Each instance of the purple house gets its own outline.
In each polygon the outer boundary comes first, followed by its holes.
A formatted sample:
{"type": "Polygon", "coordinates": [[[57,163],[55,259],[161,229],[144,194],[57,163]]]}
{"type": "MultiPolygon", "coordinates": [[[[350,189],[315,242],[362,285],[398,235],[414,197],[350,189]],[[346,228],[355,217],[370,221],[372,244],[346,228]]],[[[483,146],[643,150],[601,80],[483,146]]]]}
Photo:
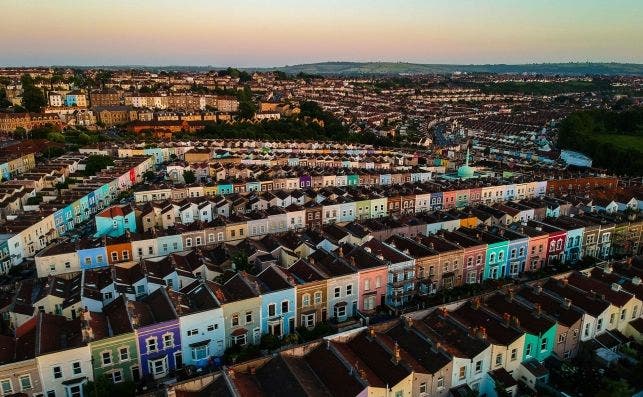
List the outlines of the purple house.
{"type": "Polygon", "coordinates": [[[299,180],[301,189],[302,188],[307,188],[312,186],[312,177],[309,175],[302,175],[304,176],[300,176],[299,180]]]}
{"type": "Polygon", "coordinates": [[[164,378],[182,366],[181,345],[178,316],[165,288],[160,288],[140,301],[128,301],[127,306],[132,323],[136,333],[139,351],[140,369],[143,378],[154,379],[164,378]]]}

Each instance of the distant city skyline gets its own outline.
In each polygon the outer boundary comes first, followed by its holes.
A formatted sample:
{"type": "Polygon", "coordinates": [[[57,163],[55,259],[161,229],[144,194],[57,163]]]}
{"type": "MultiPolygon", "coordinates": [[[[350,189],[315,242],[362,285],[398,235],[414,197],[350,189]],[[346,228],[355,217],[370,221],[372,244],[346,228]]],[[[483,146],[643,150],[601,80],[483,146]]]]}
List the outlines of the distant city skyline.
{"type": "Polygon", "coordinates": [[[552,62],[616,62],[643,63],[643,47],[640,43],[643,33],[643,3],[639,0],[598,0],[534,1],[488,0],[484,1],[410,0],[391,1],[371,0],[282,1],[240,0],[129,1],[69,0],[4,0],[3,5],[3,21],[0,25],[0,66],[79,65],[202,65],[250,67],[268,67],[328,61],[375,61],[450,64],[510,64],[552,62]]]}

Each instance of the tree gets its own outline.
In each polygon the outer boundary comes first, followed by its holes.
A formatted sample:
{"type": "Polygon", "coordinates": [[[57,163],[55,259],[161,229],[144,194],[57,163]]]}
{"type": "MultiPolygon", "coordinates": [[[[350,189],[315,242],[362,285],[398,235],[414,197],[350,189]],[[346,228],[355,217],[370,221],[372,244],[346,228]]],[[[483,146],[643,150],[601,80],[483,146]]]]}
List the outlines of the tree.
{"type": "Polygon", "coordinates": [[[92,381],[86,382],[83,388],[84,396],[89,397],[109,397],[115,395],[121,397],[133,397],[136,393],[136,388],[133,382],[129,381],[122,382],[115,384],[108,380],[106,376],[101,376],[92,381]]]}
{"type": "Polygon", "coordinates": [[[242,119],[252,119],[254,116],[256,112],[256,107],[254,103],[250,101],[244,101],[239,103],[238,114],[238,116],[242,119]]]}
{"type": "Polygon", "coordinates": [[[24,74],[21,79],[23,92],[22,97],[22,104],[28,111],[33,112],[40,112],[41,108],[46,105],[46,100],[42,91],[42,90],[35,86],[34,82],[30,75],[24,74]]]}
{"type": "Polygon", "coordinates": [[[625,380],[604,379],[601,389],[596,393],[597,397],[626,397],[632,396],[633,390],[625,380]]]}
{"type": "Polygon", "coordinates": [[[0,108],[7,108],[11,106],[11,102],[7,99],[6,92],[6,91],[4,88],[0,87],[0,108]]]}
{"type": "Polygon", "coordinates": [[[182,175],[183,177],[184,182],[187,184],[191,184],[196,182],[196,177],[194,171],[190,170],[184,170],[182,175]]]}
{"type": "Polygon", "coordinates": [[[145,182],[150,183],[156,178],[156,173],[155,173],[152,171],[147,171],[143,174],[143,178],[145,182]]]}
{"type": "Polygon", "coordinates": [[[51,132],[47,134],[46,139],[50,141],[60,143],[64,143],[65,141],[65,137],[62,133],[58,132],[51,132]]]}
{"type": "Polygon", "coordinates": [[[104,155],[91,155],[87,160],[85,170],[85,175],[89,176],[94,175],[100,171],[108,167],[114,165],[114,161],[110,156],[104,155]]]}

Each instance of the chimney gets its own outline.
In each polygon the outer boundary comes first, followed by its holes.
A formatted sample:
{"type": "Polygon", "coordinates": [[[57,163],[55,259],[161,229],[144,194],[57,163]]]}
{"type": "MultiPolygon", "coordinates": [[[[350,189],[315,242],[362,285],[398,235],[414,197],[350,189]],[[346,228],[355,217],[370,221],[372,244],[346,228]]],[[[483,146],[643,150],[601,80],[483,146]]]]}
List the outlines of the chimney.
{"type": "Polygon", "coordinates": [[[478,335],[480,339],[485,340],[486,340],[487,336],[487,333],[486,328],[481,326],[478,330],[478,335]]]}
{"type": "Polygon", "coordinates": [[[534,294],[538,294],[542,293],[543,287],[542,289],[542,285],[538,284],[537,283],[534,287],[534,294]]]}
{"type": "Polygon", "coordinates": [[[510,288],[507,290],[506,299],[508,302],[512,302],[514,298],[514,292],[512,288],[510,288]]]}
{"type": "Polygon", "coordinates": [[[232,368],[228,369],[228,377],[232,380],[236,379],[235,378],[235,372],[232,368]]]}
{"type": "Polygon", "coordinates": [[[513,318],[514,326],[518,328],[520,327],[520,323],[519,319],[515,316],[513,318]]]}
{"type": "Polygon", "coordinates": [[[481,301],[479,297],[477,297],[473,299],[473,305],[472,305],[475,310],[479,309],[481,305],[481,301]]]}
{"type": "Polygon", "coordinates": [[[634,276],[631,281],[632,284],[637,286],[641,284],[641,278],[637,276],[634,276]]]}
{"type": "Polygon", "coordinates": [[[351,256],[350,259],[350,263],[352,266],[356,266],[356,261],[354,256],[351,256]]]}
{"type": "Polygon", "coordinates": [[[612,283],[611,285],[611,289],[616,292],[620,292],[622,288],[620,284],[616,283],[612,283]]]}
{"type": "Polygon", "coordinates": [[[394,350],[394,354],[393,361],[395,365],[398,365],[401,359],[401,354],[399,346],[397,342],[395,342],[394,350]]]}
{"type": "Polygon", "coordinates": [[[372,338],[374,338],[376,334],[375,328],[371,327],[369,329],[369,336],[372,338]]]}
{"type": "Polygon", "coordinates": [[[511,318],[510,314],[505,312],[504,314],[503,312],[503,319],[504,323],[503,324],[508,327],[510,324],[511,318]]]}
{"type": "Polygon", "coordinates": [[[408,329],[412,328],[413,324],[414,321],[412,317],[405,317],[405,328],[408,329]]]}
{"type": "Polygon", "coordinates": [[[441,316],[445,317],[448,317],[448,311],[446,307],[442,307],[439,309],[441,316]]]}
{"type": "Polygon", "coordinates": [[[571,307],[572,301],[570,299],[566,298],[565,298],[562,304],[562,307],[566,309],[570,309],[571,307]]]}
{"type": "Polygon", "coordinates": [[[610,266],[609,264],[605,266],[603,270],[605,274],[611,274],[613,270],[611,264],[610,266]]]}
{"type": "Polygon", "coordinates": [[[534,307],[535,309],[535,315],[538,319],[542,313],[542,309],[541,304],[537,303],[536,303],[534,307]]]}
{"type": "Polygon", "coordinates": [[[565,287],[568,285],[568,279],[566,278],[564,278],[560,280],[562,286],[565,287]]]}
{"type": "Polygon", "coordinates": [[[250,373],[251,375],[255,375],[256,373],[256,368],[255,366],[251,366],[250,369],[250,373]]]}
{"type": "Polygon", "coordinates": [[[338,254],[341,258],[342,257],[344,256],[343,247],[340,246],[338,250],[338,254]]]}

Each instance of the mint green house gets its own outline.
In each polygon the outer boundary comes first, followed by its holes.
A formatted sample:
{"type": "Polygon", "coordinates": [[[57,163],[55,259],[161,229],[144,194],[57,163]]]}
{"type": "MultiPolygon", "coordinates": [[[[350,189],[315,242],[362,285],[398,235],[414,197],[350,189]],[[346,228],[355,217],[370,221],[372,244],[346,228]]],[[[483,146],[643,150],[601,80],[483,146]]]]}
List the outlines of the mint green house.
{"type": "Polygon", "coordinates": [[[512,325],[522,330],[525,334],[522,361],[535,359],[541,362],[553,354],[557,325],[555,321],[544,315],[538,305],[530,306],[517,301],[513,297],[513,292],[498,293],[485,300],[485,305],[498,314],[512,323],[512,325]]]}
{"type": "Polygon", "coordinates": [[[104,307],[103,313],[90,313],[90,322],[94,337],[97,337],[99,332],[103,338],[94,340],[89,343],[93,368],[94,379],[101,377],[106,377],[114,383],[118,383],[126,381],[138,382],[140,378],[138,352],[135,335],[128,309],[126,298],[121,296],[104,307]]]}

